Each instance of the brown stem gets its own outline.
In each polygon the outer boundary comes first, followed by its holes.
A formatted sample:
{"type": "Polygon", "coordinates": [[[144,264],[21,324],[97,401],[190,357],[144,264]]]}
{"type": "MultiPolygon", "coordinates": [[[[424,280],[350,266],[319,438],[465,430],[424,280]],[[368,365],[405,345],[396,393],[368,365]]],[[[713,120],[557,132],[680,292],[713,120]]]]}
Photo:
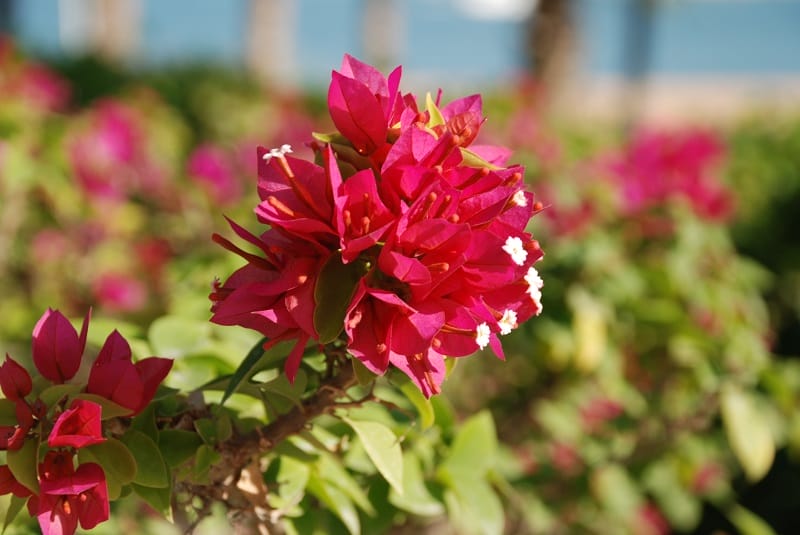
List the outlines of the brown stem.
{"type": "Polygon", "coordinates": [[[233,438],[229,445],[233,450],[249,456],[271,449],[290,436],[298,433],[305,429],[309,422],[320,415],[329,413],[338,406],[337,399],[344,396],[347,390],[356,384],[357,380],[353,368],[348,361],[340,361],[339,372],[322,382],[316,393],[288,412],[282,415],[272,422],[245,435],[233,438]]]}
{"type": "MultiPolygon", "coordinates": [[[[320,415],[330,413],[344,403],[336,401],[347,395],[346,391],[358,382],[349,359],[340,356],[333,359],[329,376],[323,379],[315,393],[272,422],[245,434],[233,436],[229,441],[216,445],[222,459],[211,468],[208,483],[202,484],[180,481],[176,482],[175,491],[202,498],[207,503],[224,502],[235,524],[242,525],[255,522],[260,532],[268,528],[269,520],[258,520],[258,508],[254,506],[253,498],[239,488],[239,482],[248,466],[258,465],[260,457],[289,437],[306,429],[312,420],[320,415]]],[[[208,414],[198,414],[193,417],[208,417],[208,414]]],[[[260,500],[262,509],[266,504],[265,500],[260,500]]],[[[190,530],[200,521],[199,517],[190,530]]],[[[349,400],[345,405],[353,405],[349,400]]]]}

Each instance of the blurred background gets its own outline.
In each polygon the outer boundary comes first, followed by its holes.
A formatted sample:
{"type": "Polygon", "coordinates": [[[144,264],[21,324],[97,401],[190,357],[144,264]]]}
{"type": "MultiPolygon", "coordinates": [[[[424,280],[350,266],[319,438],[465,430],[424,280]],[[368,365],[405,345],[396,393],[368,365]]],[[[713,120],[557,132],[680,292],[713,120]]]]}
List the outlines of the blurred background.
{"type": "MultiPolygon", "coordinates": [[[[26,355],[33,324],[48,306],[80,318],[92,305],[97,336],[118,327],[143,353],[177,357],[171,385],[187,390],[235,369],[239,355],[219,350],[255,343],[244,335],[222,334],[207,324],[210,282],[238,267],[236,259],[211,243],[210,234],[226,230],[223,213],[255,230],[255,146],[289,143],[304,156],[311,133],[332,130],[325,99],[330,74],[347,52],[386,71],[402,63],[404,92],[444,91],[444,102],[478,91],[484,94],[482,142],[507,145],[527,168],[529,186],[547,207],[529,229],[543,245],[544,313],[507,337],[507,363],[476,356],[456,366],[443,397],[456,422],[488,407],[501,442],[491,487],[504,505],[499,524],[506,533],[800,534],[800,132],[800,0],[0,0],[0,354],[26,355]],[[163,334],[181,331],[181,345],[163,334]]],[[[461,525],[425,524],[432,533],[481,531],[481,519],[461,525]]],[[[426,511],[442,515],[438,501],[426,511]]]]}

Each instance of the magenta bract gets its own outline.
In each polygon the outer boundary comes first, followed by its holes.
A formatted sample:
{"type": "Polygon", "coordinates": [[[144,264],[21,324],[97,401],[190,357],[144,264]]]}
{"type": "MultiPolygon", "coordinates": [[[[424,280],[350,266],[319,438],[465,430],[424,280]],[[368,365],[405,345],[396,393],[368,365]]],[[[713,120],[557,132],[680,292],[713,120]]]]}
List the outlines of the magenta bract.
{"type": "Polygon", "coordinates": [[[33,332],[32,353],[35,366],[44,377],[57,384],[63,383],[73,377],[79,369],[85,346],[90,313],[85,317],[80,336],[72,325],[60,312],[48,309],[36,324],[33,332]]]}
{"type": "Polygon", "coordinates": [[[28,395],[32,389],[32,381],[28,371],[7,354],[5,361],[0,367],[0,388],[7,399],[14,401],[18,401],[28,395]]]}
{"type": "Polygon", "coordinates": [[[502,359],[501,337],[541,310],[541,279],[533,266],[544,254],[526,228],[539,205],[525,188],[522,166],[507,166],[508,149],[474,144],[484,120],[480,95],[472,95],[439,107],[440,95],[426,98],[426,109],[420,111],[415,95],[399,93],[400,68],[386,78],[373,67],[345,55],[341,70],[333,73],[328,95],[329,113],[339,133],[318,138],[331,143],[314,143],[318,164],[293,158],[289,147],[257,150],[260,202],[255,211],[259,220],[270,228],[257,237],[231,221],[235,234],[257,248],[260,254],[248,253],[219,235],[214,239],[249,262],[223,282],[216,282],[211,298],[214,323],[254,328],[268,338],[267,347],[285,339],[296,341],[284,369],[293,380],[307,342],[328,343],[337,339],[370,370],[383,375],[392,365],[407,374],[427,397],[438,392],[445,373],[445,358],[465,356],[488,346],[502,359]]]}
{"type": "Polygon", "coordinates": [[[102,408],[99,404],[79,399],[75,399],[69,409],[59,415],[48,437],[48,446],[52,448],[65,447],[79,448],[102,442],[106,439],[102,436],[101,423],[102,408]]]}

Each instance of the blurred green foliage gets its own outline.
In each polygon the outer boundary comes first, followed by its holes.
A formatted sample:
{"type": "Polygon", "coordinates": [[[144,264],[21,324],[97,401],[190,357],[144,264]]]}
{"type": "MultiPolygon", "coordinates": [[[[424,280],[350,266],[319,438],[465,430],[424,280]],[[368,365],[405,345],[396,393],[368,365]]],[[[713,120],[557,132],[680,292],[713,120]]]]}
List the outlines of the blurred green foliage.
{"type": "MultiPolygon", "coordinates": [[[[513,160],[526,163],[531,187],[546,207],[531,229],[547,253],[541,265],[544,313],[505,338],[507,363],[482,355],[457,363],[443,395],[427,402],[404,378],[392,375],[359,392],[375,402],[320,418],[311,429],[280,444],[264,461],[263,487],[270,513],[291,533],[457,532],[462,533],[619,533],[656,534],[697,529],[710,507],[744,535],[798,530],[797,519],[769,518],[772,528],[742,504],[748,489],[767,474],[775,456],[795,460],[800,452],[800,245],[796,234],[800,193],[800,119],[779,121],[761,117],[716,134],[726,151],[721,161],[695,164],[733,195],[734,215],[717,219],[697,210],[698,195],[675,189],[652,205],[632,208],[609,161],[618,161],[627,141],[612,128],[555,129],[541,121],[534,105],[515,94],[503,93],[489,98],[487,134],[515,149],[513,160]]],[[[87,59],[56,66],[72,87],[69,99],[51,86],[24,90],[29,60],[5,51],[0,106],[0,316],[0,349],[23,357],[34,321],[48,305],[78,316],[95,306],[90,343],[97,347],[113,327],[130,339],[138,358],[154,354],[177,359],[167,384],[186,392],[204,387],[206,401],[219,402],[233,380],[238,384],[217,420],[199,424],[193,431],[159,430],[154,421],[177,413],[182,402],[167,396],[139,418],[127,440],[143,444],[138,461],[152,470],[118,482],[119,493],[136,492],[150,504],[122,499],[110,521],[95,532],[166,530],[151,510],[168,511],[170,484],[164,478],[165,465],[182,479],[202,482],[217,459],[214,444],[288,410],[317,389],[325,370],[323,357],[306,359],[294,387],[277,374],[284,357],[280,347],[240,365],[258,339],[248,332],[209,324],[207,294],[212,278],[236,267],[232,258],[210,242],[211,233],[226,228],[222,214],[234,217],[255,205],[255,146],[291,143],[300,150],[309,133],[329,129],[321,95],[272,95],[241,75],[202,67],[157,73],[130,74],[87,59]],[[200,147],[213,147],[226,165],[192,167],[192,158],[200,147]]],[[[200,533],[221,530],[219,513],[200,525],[200,533]]],[[[8,532],[26,532],[19,520],[8,532]]]]}

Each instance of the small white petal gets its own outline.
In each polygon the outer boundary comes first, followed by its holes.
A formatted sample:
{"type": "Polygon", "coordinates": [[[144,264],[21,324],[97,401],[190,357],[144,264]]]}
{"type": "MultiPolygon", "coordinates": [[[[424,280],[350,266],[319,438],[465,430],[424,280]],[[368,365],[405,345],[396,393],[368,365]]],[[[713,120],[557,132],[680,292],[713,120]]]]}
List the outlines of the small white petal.
{"type": "Polygon", "coordinates": [[[506,309],[503,314],[502,318],[499,320],[498,324],[500,328],[500,334],[502,335],[509,334],[513,329],[517,327],[517,315],[515,311],[508,309],[506,309]]]}
{"type": "Polygon", "coordinates": [[[530,287],[534,287],[540,290],[543,286],[543,281],[535,267],[531,266],[528,270],[524,278],[530,287]]]}
{"type": "Polygon", "coordinates": [[[282,144],[280,148],[280,152],[283,154],[291,153],[293,152],[290,144],[282,144]]]}
{"type": "Polygon", "coordinates": [[[475,339],[480,349],[483,349],[489,344],[491,331],[487,323],[484,322],[477,326],[476,329],[475,339]]]}
{"type": "Polygon", "coordinates": [[[516,265],[524,265],[528,253],[524,248],[522,240],[518,237],[509,236],[507,239],[502,249],[509,254],[516,265]]]}
{"type": "Polygon", "coordinates": [[[526,207],[528,203],[524,190],[519,190],[513,195],[512,202],[517,206],[522,207],[526,207]]]}

